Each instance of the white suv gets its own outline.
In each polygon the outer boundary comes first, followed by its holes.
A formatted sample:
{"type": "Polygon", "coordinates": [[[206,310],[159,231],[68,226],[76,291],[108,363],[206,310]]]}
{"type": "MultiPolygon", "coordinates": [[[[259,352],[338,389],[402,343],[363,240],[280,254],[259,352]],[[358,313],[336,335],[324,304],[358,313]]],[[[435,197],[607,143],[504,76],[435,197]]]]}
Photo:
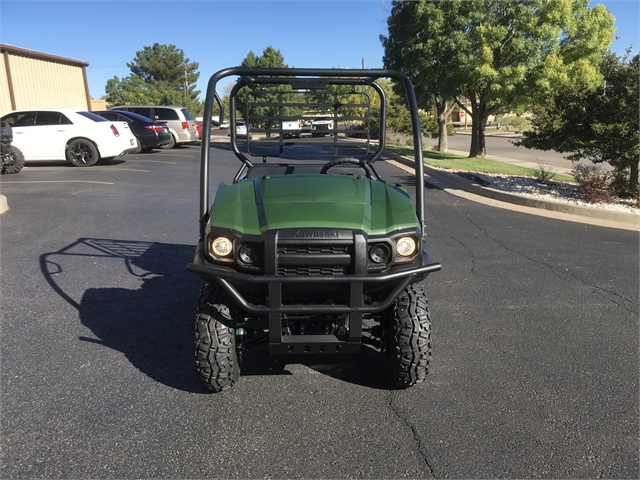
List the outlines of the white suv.
{"type": "MultiPolygon", "coordinates": [[[[248,133],[246,122],[242,121],[236,121],[236,137],[239,138],[247,138],[250,140],[252,139],[252,135],[250,132],[248,133]]],[[[231,132],[230,127],[228,127],[227,130],[227,136],[230,136],[231,132]]]]}
{"type": "Polygon", "coordinates": [[[197,142],[199,139],[197,132],[195,121],[187,109],[179,106],[161,106],[139,105],[126,105],[124,106],[114,106],[109,109],[130,111],[149,118],[157,122],[166,123],[172,135],[172,141],[167,145],[161,148],[173,148],[188,143],[197,142]]]}

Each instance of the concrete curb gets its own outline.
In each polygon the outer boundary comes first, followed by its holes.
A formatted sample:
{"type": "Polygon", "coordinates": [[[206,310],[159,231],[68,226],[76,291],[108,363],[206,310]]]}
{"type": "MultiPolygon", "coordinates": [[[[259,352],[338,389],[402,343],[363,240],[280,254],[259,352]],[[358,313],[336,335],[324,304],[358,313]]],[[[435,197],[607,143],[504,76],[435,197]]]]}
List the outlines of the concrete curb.
{"type": "MultiPolygon", "coordinates": [[[[640,224],[640,217],[632,213],[621,212],[570,204],[549,200],[540,200],[489,188],[480,185],[460,176],[435,169],[425,165],[423,170],[427,176],[424,180],[439,188],[443,187],[437,182],[430,182],[429,177],[445,182],[451,186],[476,195],[521,206],[542,209],[561,213],[581,216],[596,219],[635,225],[640,224]]],[[[392,159],[407,166],[415,167],[415,161],[386,150],[385,154],[392,159]]]]}
{"type": "Polygon", "coordinates": [[[8,204],[7,201],[6,196],[2,195],[0,195],[0,214],[4,213],[9,210],[8,204]]]}

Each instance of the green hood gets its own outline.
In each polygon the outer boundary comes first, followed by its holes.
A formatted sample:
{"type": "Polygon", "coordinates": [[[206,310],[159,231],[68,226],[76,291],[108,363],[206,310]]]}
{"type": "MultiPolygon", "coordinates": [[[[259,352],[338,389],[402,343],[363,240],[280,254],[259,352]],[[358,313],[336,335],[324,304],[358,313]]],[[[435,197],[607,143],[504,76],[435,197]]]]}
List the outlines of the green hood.
{"type": "Polygon", "coordinates": [[[246,234],[259,234],[267,230],[290,228],[340,228],[361,230],[371,235],[382,234],[401,228],[414,227],[418,225],[413,205],[407,193],[402,188],[390,186],[383,182],[350,175],[281,175],[248,180],[232,185],[221,184],[216,193],[210,223],[214,226],[231,229],[246,234]]]}

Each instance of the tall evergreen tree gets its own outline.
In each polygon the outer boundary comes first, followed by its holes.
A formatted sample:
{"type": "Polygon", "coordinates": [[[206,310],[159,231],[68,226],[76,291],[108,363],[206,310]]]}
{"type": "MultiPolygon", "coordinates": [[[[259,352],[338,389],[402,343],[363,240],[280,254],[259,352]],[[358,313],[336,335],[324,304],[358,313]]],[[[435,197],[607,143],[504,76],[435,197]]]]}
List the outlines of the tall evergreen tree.
{"type": "MultiPolygon", "coordinates": [[[[302,116],[302,109],[289,107],[281,109],[275,106],[252,106],[250,111],[246,110],[248,102],[262,102],[276,105],[279,101],[279,95],[284,95],[283,103],[302,102],[302,97],[293,91],[289,85],[262,86],[258,92],[254,88],[249,86],[245,87],[238,93],[237,98],[236,108],[242,115],[275,117],[284,116],[302,116]],[[291,94],[285,93],[291,90],[291,94]]],[[[289,68],[284,62],[284,57],[279,49],[269,46],[263,50],[262,56],[258,56],[251,50],[240,65],[247,67],[260,68],[289,68]]],[[[261,121],[254,121],[252,126],[268,129],[274,126],[277,120],[271,119],[266,119],[261,121]]]]}
{"type": "Polygon", "coordinates": [[[121,79],[116,76],[108,80],[106,85],[107,101],[112,105],[135,104],[145,104],[178,105],[187,107],[195,116],[202,112],[202,105],[198,98],[200,92],[194,88],[200,74],[197,72],[198,63],[192,62],[187,58],[182,50],[173,45],[163,45],[156,43],[152,46],[146,46],[141,50],[136,52],[135,58],[127,64],[131,71],[130,75],[121,79]]]}

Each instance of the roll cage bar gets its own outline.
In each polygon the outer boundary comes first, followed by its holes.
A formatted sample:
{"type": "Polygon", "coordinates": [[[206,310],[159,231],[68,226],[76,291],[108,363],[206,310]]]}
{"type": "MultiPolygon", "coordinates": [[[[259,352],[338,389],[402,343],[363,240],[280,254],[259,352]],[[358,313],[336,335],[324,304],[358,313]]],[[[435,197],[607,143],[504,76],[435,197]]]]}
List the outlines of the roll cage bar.
{"type": "Polygon", "coordinates": [[[224,108],[216,89],[218,82],[227,77],[234,76],[240,77],[230,94],[230,133],[232,150],[243,164],[233,182],[237,182],[242,173],[255,165],[246,155],[238,149],[236,138],[236,95],[242,87],[262,85],[288,85],[294,90],[319,90],[331,85],[367,86],[373,88],[378,94],[381,100],[379,133],[381,141],[375,153],[365,162],[370,165],[380,158],[385,146],[386,128],[386,97],[382,88],[375,81],[384,78],[394,79],[404,87],[411,118],[415,164],[416,188],[415,192],[416,200],[415,210],[421,229],[421,234],[425,235],[423,167],[422,139],[417,101],[413,87],[409,79],[401,73],[385,69],[322,69],[233,67],[220,70],[209,78],[204,108],[201,147],[200,186],[200,218],[203,223],[208,216],[210,187],[209,182],[211,147],[210,138],[212,125],[221,125],[224,121],[224,108]],[[214,102],[218,105],[220,112],[219,121],[212,121],[214,102]]]}

